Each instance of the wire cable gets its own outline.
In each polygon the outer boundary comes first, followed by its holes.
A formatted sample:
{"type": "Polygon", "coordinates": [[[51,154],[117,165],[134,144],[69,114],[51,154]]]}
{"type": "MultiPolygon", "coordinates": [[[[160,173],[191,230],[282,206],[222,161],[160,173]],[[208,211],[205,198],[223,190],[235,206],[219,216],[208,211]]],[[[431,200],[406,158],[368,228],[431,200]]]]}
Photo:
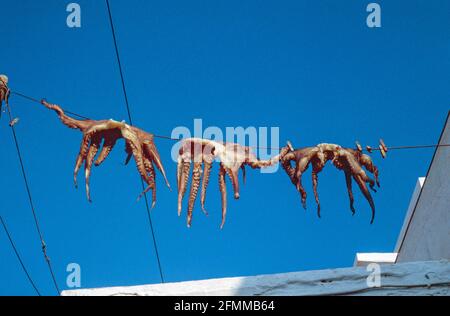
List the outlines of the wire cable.
{"type": "MultiPolygon", "coordinates": [[[[450,144],[430,144],[426,145],[417,145],[395,146],[387,146],[388,151],[395,150],[423,149],[429,148],[450,147],[450,144]]],[[[41,101],[34,98],[18,92],[11,91],[11,93],[37,103],[41,104],[41,101]]],[[[152,135],[156,138],[166,139],[169,140],[178,141],[183,140],[180,138],[175,138],[170,136],[154,134],[152,135]]],[[[281,150],[283,148],[277,147],[252,146],[252,148],[261,149],[277,150],[281,150]]],[[[84,119],[89,120],[91,119],[87,117],[64,109],[63,110],[67,113],[78,117],[84,119]]],[[[377,147],[372,147],[371,150],[374,151],[378,151],[381,150],[377,147]]],[[[366,149],[363,150],[367,151],[366,149]]],[[[209,139],[204,139],[207,140],[209,139]]]]}
{"type": "MultiPolygon", "coordinates": [[[[106,4],[110,23],[111,31],[113,39],[114,45],[120,76],[125,102],[127,112],[130,123],[130,125],[134,125],[133,124],[126,88],[119,51],[118,48],[114,25],[111,11],[109,2],[110,1],[106,0],[106,4]]],[[[159,255],[158,247],[152,220],[148,201],[147,194],[144,194],[144,198],[151,232],[159,271],[161,282],[164,283],[164,278],[163,274],[162,267],[159,255]]],[[[145,190],[144,182],[141,178],[142,189],[145,190]]]]}
{"type": "Polygon", "coordinates": [[[30,275],[19,253],[10,233],[4,220],[2,216],[0,214],[0,221],[8,238],[10,243],[17,258],[22,268],[22,269],[26,275],[28,280],[38,296],[41,296],[41,294],[30,275]]]}
{"type": "MultiPolygon", "coordinates": [[[[22,97],[31,101],[34,102],[41,104],[41,101],[38,100],[32,97],[30,97],[24,94],[18,92],[12,91],[11,90],[11,94],[13,94],[22,97]]],[[[88,120],[90,119],[86,117],[81,115],[74,112],[72,112],[68,110],[64,110],[66,113],[80,118],[83,119],[88,120]]]]}
{"type": "MultiPolygon", "coordinates": [[[[47,254],[47,247],[43,237],[39,222],[34,205],[30,188],[24,165],[20,148],[14,125],[10,123],[10,125],[15,145],[17,153],[26,190],[28,196],[29,204],[31,209],[35,224],[36,229],[40,239],[43,254],[49,270],[53,283],[59,296],[60,294],[60,290],[57,283],[51,263],[49,258],[47,254]]],[[[12,117],[10,106],[8,101],[6,105],[7,110],[10,122],[13,122],[13,115],[12,117]]]]}

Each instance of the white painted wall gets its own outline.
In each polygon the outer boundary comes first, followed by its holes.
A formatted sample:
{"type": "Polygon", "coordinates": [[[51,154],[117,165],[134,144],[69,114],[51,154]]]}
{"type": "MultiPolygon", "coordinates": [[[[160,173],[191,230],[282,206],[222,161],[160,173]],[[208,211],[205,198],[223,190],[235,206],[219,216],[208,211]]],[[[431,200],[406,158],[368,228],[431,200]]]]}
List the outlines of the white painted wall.
{"type": "Polygon", "coordinates": [[[371,263],[386,264],[394,264],[396,261],[397,257],[397,253],[357,253],[355,257],[354,266],[362,267],[366,266],[371,263]]]}
{"type": "MultiPolygon", "coordinates": [[[[398,252],[397,262],[424,261],[429,260],[450,259],[450,147],[439,147],[436,151],[435,155],[416,202],[406,216],[405,223],[396,246],[395,252],[398,252]]],[[[439,144],[450,144],[450,119],[447,119],[446,125],[443,131],[439,144]]],[[[418,186],[421,186],[420,179],[418,186]]]]}

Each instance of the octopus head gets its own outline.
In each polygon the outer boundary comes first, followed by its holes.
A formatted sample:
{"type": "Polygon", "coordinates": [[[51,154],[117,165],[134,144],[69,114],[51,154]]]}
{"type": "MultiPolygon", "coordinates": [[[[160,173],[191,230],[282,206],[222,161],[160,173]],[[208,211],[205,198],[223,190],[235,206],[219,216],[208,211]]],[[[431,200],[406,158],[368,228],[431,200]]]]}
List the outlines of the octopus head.
{"type": "Polygon", "coordinates": [[[0,81],[5,85],[9,84],[8,83],[8,77],[5,75],[0,75],[0,81]]]}

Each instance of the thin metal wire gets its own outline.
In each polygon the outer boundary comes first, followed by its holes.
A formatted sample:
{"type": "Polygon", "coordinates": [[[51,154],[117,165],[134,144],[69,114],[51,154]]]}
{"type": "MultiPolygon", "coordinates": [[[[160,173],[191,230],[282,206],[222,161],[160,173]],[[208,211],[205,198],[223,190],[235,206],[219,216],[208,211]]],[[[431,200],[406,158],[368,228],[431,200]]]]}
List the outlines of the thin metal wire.
{"type": "MultiPolygon", "coordinates": [[[[417,145],[395,146],[387,146],[388,151],[395,150],[421,149],[427,148],[450,147],[450,144],[431,144],[427,145],[417,145]]],[[[29,100],[40,104],[40,101],[32,97],[30,97],[24,94],[13,91],[11,93],[29,100]]],[[[183,138],[176,138],[169,136],[154,134],[152,135],[156,138],[166,139],[168,140],[179,141],[183,138]]],[[[251,146],[249,146],[256,149],[275,150],[281,150],[281,148],[279,147],[252,146],[251,146]]],[[[89,120],[90,118],[84,116],[64,109],[65,112],[72,115],[85,119],[89,120]]],[[[378,151],[381,150],[377,147],[372,147],[370,151],[378,151]]],[[[367,151],[366,149],[363,150],[367,151]]],[[[131,124],[131,119],[130,122],[131,124]]],[[[207,140],[209,139],[204,139],[207,140]]]]}
{"type": "MultiPolygon", "coordinates": [[[[418,145],[400,146],[395,146],[387,147],[389,151],[390,150],[399,150],[410,149],[429,148],[446,147],[450,147],[450,144],[433,144],[431,145],[418,145]]],[[[377,150],[379,151],[381,149],[377,148],[372,148],[373,151],[377,150]]]]}
{"type": "Polygon", "coordinates": [[[30,275],[19,253],[10,233],[4,220],[2,216],[0,214],[0,221],[3,227],[11,245],[16,256],[28,280],[38,296],[41,296],[41,294],[30,275]]]}
{"type": "MultiPolygon", "coordinates": [[[[29,204],[31,209],[35,224],[36,229],[38,233],[40,240],[43,254],[49,270],[55,288],[60,296],[60,290],[57,283],[51,263],[49,258],[47,254],[47,247],[43,237],[42,231],[41,231],[39,222],[34,205],[29,184],[24,165],[20,148],[17,136],[15,130],[14,124],[10,124],[11,129],[16,149],[17,153],[26,190],[28,196],[29,204]]],[[[10,122],[13,122],[13,118],[10,107],[9,100],[6,105],[7,110],[10,122]]]]}
{"type": "MultiPolygon", "coordinates": [[[[11,94],[13,94],[22,97],[31,101],[34,102],[41,104],[41,101],[34,98],[18,92],[12,91],[11,90],[11,94]]],[[[81,118],[87,120],[89,120],[90,119],[86,117],[71,111],[64,109],[65,113],[81,118]]]]}
{"type": "MultiPolygon", "coordinates": [[[[450,144],[431,144],[427,145],[417,145],[395,146],[387,146],[388,151],[395,150],[421,149],[427,148],[450,147],[450,144]]],[[[12,91],[11,93],[29,100],[40,104],[41,102],[34,98],[28,96],[24,94],[12,91]]],[[[169,136],[154,134],[152,135],[156,138],[166,139],[168,140],[179,141],[183,138],[176,138],[169,136]]],[[[254,146],[249,146],[256,149],[275,150],[281,150],[281,147],[276,147],[254,146]]],[[[89,120],[90,118],[84,116],[64,109],[65,112],[72,115],[85,119],[89,120]]],[[[372,147],[370,151],[378,151],[381,150],[377,147],[372,147]]],[[[364,151],[368,151],[365,148],[364,151]]],[[[208,138],[204,140],[209,140],[208,138]]],[[[131,119],[130,122],[131,124],[131,119]]]]}
{"type": "MultiPolygon", "coordinates": [[[[125,102],[129,120],[131,126],[133,124],[126,88],[119,51],[118,48],[114,25],[111,11],[109,2],[110,1],[106,0],[106,2],[110,24],[114,45],[120,76],[125,102]]],[[[162,283],[165,283],[164,278],[157,243],[149,206],[147,195],[148,194],[144,194],[144,198],[147,212],[148,219],[153,241],[154,248],[161,280],[162,283]]],[[[145,185],[143,180],[141,179],[142,190],[145,191],[145,185]]]]}

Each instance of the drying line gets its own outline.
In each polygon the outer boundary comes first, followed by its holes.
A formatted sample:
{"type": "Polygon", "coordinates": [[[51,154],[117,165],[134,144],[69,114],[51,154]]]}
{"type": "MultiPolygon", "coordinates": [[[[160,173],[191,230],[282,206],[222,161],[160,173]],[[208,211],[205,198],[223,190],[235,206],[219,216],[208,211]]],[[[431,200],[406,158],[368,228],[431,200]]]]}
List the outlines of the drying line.
{"type": "MultiPolygon", "coordinates": [[[[399,150],[422,149],[431,148],[446,147],[450,147],[450,144],[430,144],[426,145],[416,145],[394,146],[387,146],[388,151],[395,150],[399,150]]],[[[40,103],[42,102],[34,98],[18,92],[11,91],[11,95],[12,94],[22,97],[36,103],[42,104],[40,103]]],[[[176,141],[181,141],[182,139],[164,135],[152,134],[155,138],[159,138],[164,139],[176,141]]],[[[90,118],[65,109],[62,109],[67,113],[78,117],[83,119],[90,120],[90,118]]],[[[258,149],[280,150],[283,148],[276,147],[252,146],[251,147],[258,149]]],[[[372,147],[371,150],[374,151],[378,151],[381,150],[377,147],[372,147]]],[[[209,140],[208,138],[204,140],[209,140]]],[[[128,105],[127,111],[129,107],[128,105]]],[[[131,118],[130,121],[131,124],[131,118]]]]}

